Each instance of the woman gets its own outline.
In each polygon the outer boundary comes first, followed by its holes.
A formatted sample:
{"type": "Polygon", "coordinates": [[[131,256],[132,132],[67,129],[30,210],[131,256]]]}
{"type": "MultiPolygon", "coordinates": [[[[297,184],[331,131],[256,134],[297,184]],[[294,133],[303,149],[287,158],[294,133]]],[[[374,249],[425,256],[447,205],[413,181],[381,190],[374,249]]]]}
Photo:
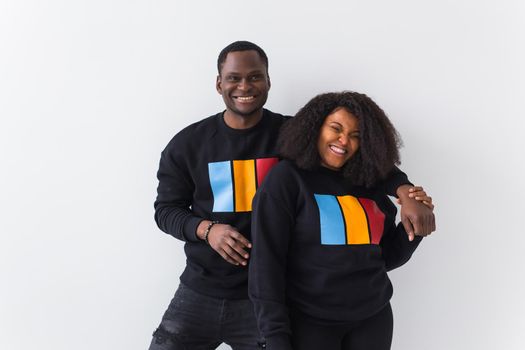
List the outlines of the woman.
{"type": "Polygon", "coordinates": [[[284,128],[280,136],[279,147],[284,160],[273,168],[258,191],[254,200],[252,218],[252,248],[249,277],[249,293],[255,307],[259,327],[267,343],[266,350],[353,349],[389,349],[391,344],[393,321],[389,302],[393,290],[386,272],[400,266],[408,260],[422,239],[418,237],[410,242],[402,225],[395,225],[396,209],[379,184],[399,161],[399,136],[383,111],[367,95],[351,92],[322,94],[309,101],[284,128]]]}

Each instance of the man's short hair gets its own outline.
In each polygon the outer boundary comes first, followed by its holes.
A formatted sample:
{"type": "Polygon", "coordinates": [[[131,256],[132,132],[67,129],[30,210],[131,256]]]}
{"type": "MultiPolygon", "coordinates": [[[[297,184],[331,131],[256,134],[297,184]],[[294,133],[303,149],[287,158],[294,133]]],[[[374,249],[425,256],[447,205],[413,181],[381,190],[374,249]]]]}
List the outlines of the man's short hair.
{"type": "Polygon", "coordinates": [[[251,42],[247,41],[236,41],[223,48],[218,57],[217,63],[217,67],[219,76],[221,72],[221,68],[225,61],[227,56],[229,52],[246,51],[253,50],[257,52],[260,57],[263,61],[266,67],[266,71],[268,74],[268,58],[264,50],[257,45],[251,42]]]}

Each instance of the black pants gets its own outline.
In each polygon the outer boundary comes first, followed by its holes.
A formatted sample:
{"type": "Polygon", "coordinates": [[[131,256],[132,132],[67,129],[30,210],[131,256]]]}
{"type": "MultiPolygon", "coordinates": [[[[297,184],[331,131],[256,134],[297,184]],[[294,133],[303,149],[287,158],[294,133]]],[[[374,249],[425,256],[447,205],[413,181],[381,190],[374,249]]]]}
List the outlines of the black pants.
{"type": "Polygon", "coordinates": [[[231,346],[233,350],[258,350],[263,348],[264,343],[259,335],[252,303],[248,300],[230,300],[218,299],[202,295],[181,284],[164,315],[160,325],[153,335],[149,350],[209,350],[216,349],[222,342],[231,346]]]}
{"type": "Polygon", "coordinates": [[[393,325],[393,319],[391,307],[389,303],[386,307],[376,314],[364,320],[345,324],[334,325],[318,324],[313,320],[297,314],[293,312],[292,319],[292,340],[294,350],[389,350],[391,346],[393,325]]]}

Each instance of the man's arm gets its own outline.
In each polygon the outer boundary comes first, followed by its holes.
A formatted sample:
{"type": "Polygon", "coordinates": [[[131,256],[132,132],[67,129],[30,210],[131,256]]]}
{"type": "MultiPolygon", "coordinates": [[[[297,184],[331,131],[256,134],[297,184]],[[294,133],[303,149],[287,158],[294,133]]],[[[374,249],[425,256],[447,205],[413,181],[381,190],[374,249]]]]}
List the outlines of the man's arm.
{"type": "Polygon", "coordinates": [[[194,185],[188,170],[185,166],[185,161],[181,155],[176,150],[181,149],[175,145],[176,141],[174,138],[162,153],[157,176],[159,182],[157,190],[157,197],[154,204],[155,210],[155,220],[159,228],[166,233],[171,235],[180,240],[192,242],[196,242],[200,241],[196,234],[197,227],[203,219],[194,215],[190,209],[194,189],[194,185]]]}
{"type": "MultiPolygon", "coordinates": [[[[157,175],[159,182],[157,191],[158,195],[154,205],[155,209],[155,221],[160,229],[178,239],[189,242],[201,242],[205,244],[205,233],[211,222],[208,218],[196,217],[190,209],[195,188],[200,184],[195,184],[190,174],[184,154],[185,144],[177,135],[162,153],[157,175]]],[[[227,261],[235,265],[247,265],[248,254],[246,249],[251,247],[250,242],[232,226],[221,223],[212,225],[208,233],[207,242],[211,247],[227,261]]]]}

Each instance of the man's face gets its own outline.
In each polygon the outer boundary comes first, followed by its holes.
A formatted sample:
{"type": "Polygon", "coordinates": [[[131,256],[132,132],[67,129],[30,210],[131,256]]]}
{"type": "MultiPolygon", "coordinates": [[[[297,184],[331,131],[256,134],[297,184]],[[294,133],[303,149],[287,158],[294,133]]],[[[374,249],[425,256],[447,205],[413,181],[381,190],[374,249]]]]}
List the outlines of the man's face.
{"type": "Polygon", "coordinates": [[[270,87],[270,82],[264,62],[256,51],[251,50],[247,51],[237,51],[228,53],[226,59],[221,68],[216,84],[217,91],[222,95],[225,104],[229,113],[245,118],[257,115],[262,109],[266,101],[270,87]]]}

